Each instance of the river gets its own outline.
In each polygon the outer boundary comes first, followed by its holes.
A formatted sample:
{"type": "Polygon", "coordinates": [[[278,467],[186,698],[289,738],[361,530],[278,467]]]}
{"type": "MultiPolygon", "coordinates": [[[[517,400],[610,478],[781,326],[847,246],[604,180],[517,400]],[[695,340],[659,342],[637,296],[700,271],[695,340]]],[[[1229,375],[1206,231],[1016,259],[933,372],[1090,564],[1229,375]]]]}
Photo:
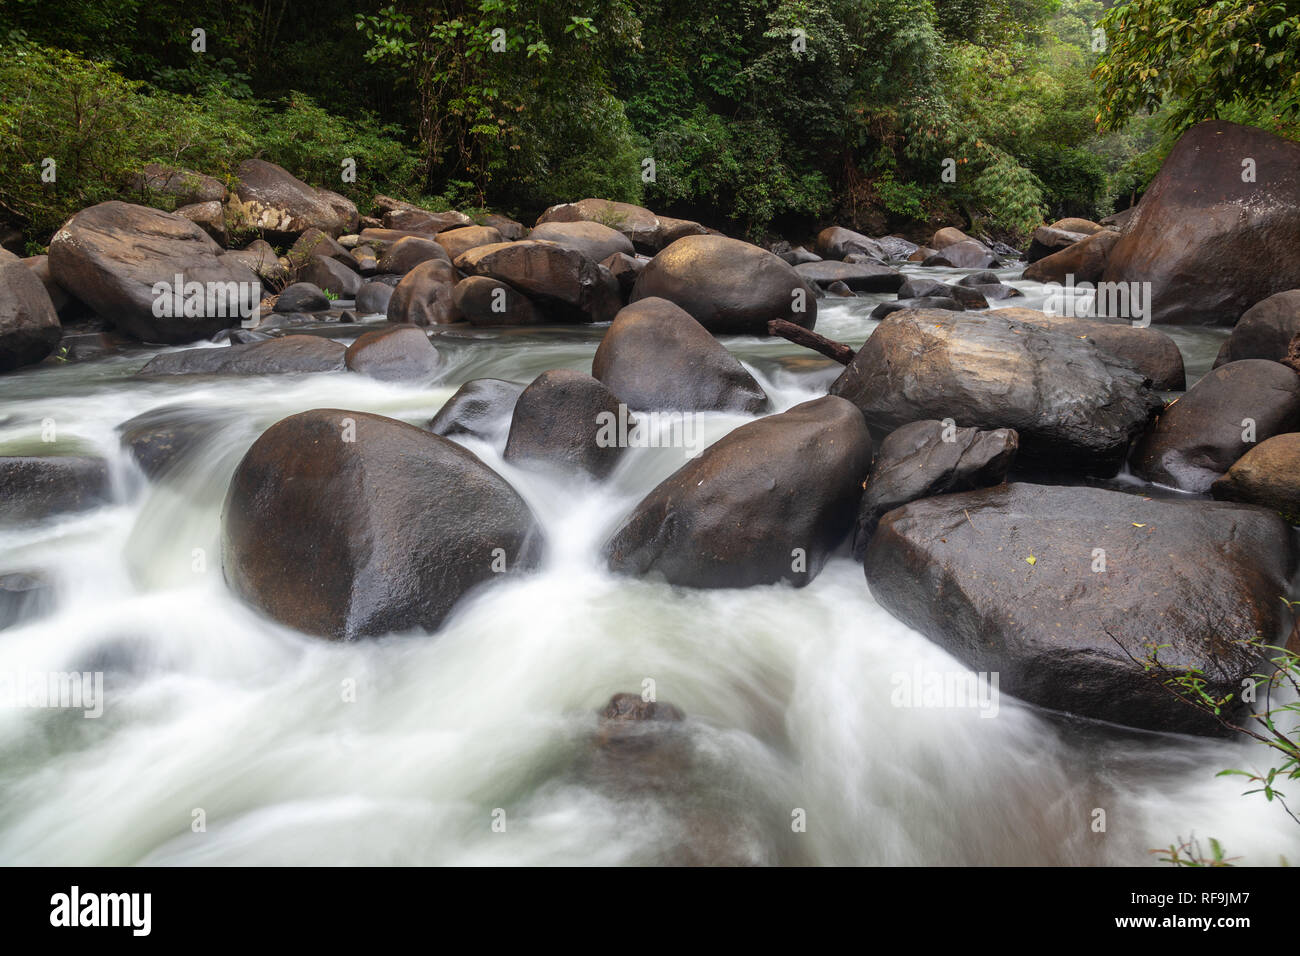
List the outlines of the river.
{"type": "MultiPolygon", "coordinates": [[[[684,861],[771,864],[1147,864],[1179,837],[1215,838],[1244,863],[1300,861],[1300,827],[1219,769],[1261,764],[1257,745],[1133,732],[1038,711],[1002,696],[995,720],[968,709],[899,708],[890,701],[897,675],[961,665],[875,604],[858,564],[836,557],[810,586],[694,591],[609,575],[597,561],[600,545],[637,500],[684,461],[680,448],[632,448],[605,486],[562,483],[503,463],[500,442],[466,442],[525,496],[547,531],[549,549],[541,571],[497,584],[460,605],[437,635],[407,634],[347,645],[307,637],[256,615],[225,588],[219,558],[220,506],[232,471],[253,440],[279,418],[314,407],[346,407],[424,424],[463,381],[485,376],[527,381],[550,367],[589,371],[600,328],[530,330],[439,330],[434,342],[447,360],[438,386],[415,388],[344,373],[295,377],[133,379],[152,351],[11,373],[0,379],[0,447],[6,455],[88,450],[113,463],[115,504],[23,528],[0,529],[0,572],[40,571],[56,583],[50,612],[0,632],[0,672],[103,671],[105,712],[95,720],[65,709],[0,708],[0,863],[22,864],[635,864],[684,861]],[[611,776],[593,759],[596,712],[615,692],[640,693],[646,682],[686,714],[680,746],[658,755],[668,772],[611,776]],[[159,484],[147,482],[119,446],[116,426],[147,409],[181,402],[222,411],[225,426],[159,484]],[[57,443],[40,442],[52,420],[57,443]]],[[[823,393],[836,368],[783,340],[724,338],[782,410],[823,393]]],[[[893,295],[821,300],[817,331],[856,346],[871,332],[870,308],[893,295]]],[[[1209,368],[1225,332],[1170,329],[1186,356],[1191,383],[1209,368]]],[[[715,441],[747,416],[706,415],[706,440],[715,441]]],[[[1012,279],[1027,295],[1006,305],[1042,305],[1043,287],[1012,279]]],[[[310,330],[346,341],[365,327],[333,325],[310,330]]],[[[950,277],[950,270],[907,267],[910,274],[950,277]]]]}

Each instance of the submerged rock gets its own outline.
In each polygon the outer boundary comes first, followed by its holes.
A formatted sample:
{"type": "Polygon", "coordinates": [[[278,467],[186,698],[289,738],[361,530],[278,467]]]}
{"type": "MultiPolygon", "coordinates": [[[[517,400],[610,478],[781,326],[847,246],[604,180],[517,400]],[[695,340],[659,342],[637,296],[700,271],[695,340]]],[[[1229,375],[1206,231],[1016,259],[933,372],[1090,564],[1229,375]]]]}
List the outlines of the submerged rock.
{"type": "Polygon", "coordinates": [[[82,456],[18,456],[0,458],[0,526],[18,524],[90,509],[106,503],[111,499],[111,484],[107,463],[101,458],[82,456]]]}
{"type": "Polygon", "coordinates": [[[345,346],[315,335],[288,335],[255,343],[214,348],[199,348],[161,354],[150,360],[137,374],[143,376],[162,375],[224,374],[249,375],[340,371],[344,369],[345,346]]]}
{"type": "Polygon", "coordinates": [[[430,431],[441,436],[469,435],[491,441],[509,420],[516,402],[526,386],[515,382],[485,378],[467,381],[446,402],[427,426],[430,431]]]}

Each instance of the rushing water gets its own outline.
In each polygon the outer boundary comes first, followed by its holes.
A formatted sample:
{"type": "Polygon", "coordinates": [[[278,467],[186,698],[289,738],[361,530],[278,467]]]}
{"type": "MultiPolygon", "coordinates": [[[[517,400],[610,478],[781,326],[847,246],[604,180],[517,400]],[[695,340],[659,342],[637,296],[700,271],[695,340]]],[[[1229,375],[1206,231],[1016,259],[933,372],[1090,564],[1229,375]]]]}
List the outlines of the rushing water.
{"type": "MultiPolygon", "coordinates": [[[[462,381],[487,376],[527,381],[548,368],[589,369],[601,329],[545,329],[532,331],[445,330],[434,340],[448,361],[436,387],[388,385],[347,373],[293,377],[132,379],[151,352],[10,374],[0,380],[0,453],[40,453],[42,424],[57,428],[55,449],[97,452],[113,462],[117,504],[25,528],[0,530],[0,571],[42,572],[57,584],[53,611],[0,633],[0,673],[82,670],[105,673],[102,718],[62,709],[0,708],[0,862],[51,864],[429,864],[714,862],[872,864],[1143,864],[1180,836],[1214,837],[1247,863],[1300,859],[1300,828],[1218,769],[1254,765],[1264,758],[1247,743],[1137,733],[1043,713],[1002,697],[997,713],[893,707],[894,678],[920,667],[956,672],[961,664],[879,608],[854,562],[837,557],[810,586],[695,591],[606,574],[597,557],[600,545],[637,500],[685,460],[676,448],[631,449],[605,486],[561,484],[502,462],[505,420],[498,441],[467,444],[520,490],[544,524],[550,549],[541,572],[496,584],[463,603],[436,636],[408,634],[348,645],[312,639],[260,617],[232,596],[220,577],[219,512],[230,475],[253,439],[276,420],[310,407],[343,407],[425,423],[462,381]],[[147,409],[181,402],[222,411],[226,425],[159,483],[147,483],[119,447],[116,426],[147,409]],[[616,692],[640,692],[646,679],[689,718],[669,744],[621,764],[593,745],[597,709],[616,692]],[[1093,832],[1094,809],[1106,810],[1106,832],[1093,832]]],[[[823,392],[837,368],[781,340],[726,339],[782,410],[823,392]]],[[[821,301],[818,331],[857,346],[869,335],[875,297],[821,301]]],[[[1194,380],[1209,367],[1224,333],[1174,329],[1194,380]]],[[[747,417],[707,415],[706,440],[716,440],[747,417]]],[[[1042,287],[1014,280],[1027,296],[1007,304],[1041,305],[1042,287]]],[[[361,327],[326,326],[316,331],[346,339],[361,327]]]]}

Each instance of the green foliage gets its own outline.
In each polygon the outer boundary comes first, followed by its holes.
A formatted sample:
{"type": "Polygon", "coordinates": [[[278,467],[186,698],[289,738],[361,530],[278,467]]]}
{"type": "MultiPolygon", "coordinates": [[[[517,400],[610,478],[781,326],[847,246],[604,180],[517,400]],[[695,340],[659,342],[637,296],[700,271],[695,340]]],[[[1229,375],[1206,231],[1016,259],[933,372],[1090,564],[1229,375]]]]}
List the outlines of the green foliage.
{"type": "Polygon", "coordinates": [[[1219,117],[1229,108],[1266,126],[1283,129],[1300,122],[1300,12],[1293,3],[1260,0],[1129,0],[1113,7],[1103,18],[1108,47],[1094,71],[1102,92],[1099,121],[1112,130],[1141,112],[1153,112],[1168,102],[1172,107],[1167,120],[1174,129],[1181,129],[1203,119],[1219,117]]]}
{"type": "Polygon", "coordinates": [[[232,97],[214,88],[195,96],[156,91],[140,81],[127,80],[107,65],[58,50],[13,44],[0,49],[0,165],[8,172],[0,181],[0,206],[14,218],[29,223],[34,236],[48,236],[72,214],[85,206],[115,198],[140,201],[129,185],[140,168],[150,161],[192,169],[232,182],[234,168],[242,159],[255,154],[281,165],[307,181],[327,185],[365,205],[376,192],[409,192],[418,161],[399,141],[397,128],[366,121],[343,121],[299,94],[280,104],[232,97]],[[357,160],[357,183],[341,182],[341,161],[349,156],[357,160]],[[54,160],[55,181],[42,181],[47,158],[54,160]]]}

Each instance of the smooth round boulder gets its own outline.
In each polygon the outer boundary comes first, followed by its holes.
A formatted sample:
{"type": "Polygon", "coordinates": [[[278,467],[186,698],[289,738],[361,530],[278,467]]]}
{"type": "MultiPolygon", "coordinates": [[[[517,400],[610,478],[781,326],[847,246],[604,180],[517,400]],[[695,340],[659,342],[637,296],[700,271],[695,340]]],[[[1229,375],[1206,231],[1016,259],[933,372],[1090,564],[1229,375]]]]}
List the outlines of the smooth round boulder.
{"type": "Polygon", "coordinates": [[[622,308],[605,334],[592,362],[592,374],[634,410],[731,411],[758,414],[769,408],[766,393],[741,363],[687,312],[664,298],[647,298],[622,308]]]}
{"type": "Polygon", "coordinates": [[[320,287],[310,282],[297,282],[285,288],[277,297],[272,311],[279,313],[304,313],[329,311],[330,301],[320,287]]]}
{"type": "Polygon", "coordinates": [[[312,187],[295,177],[282,167],[260,159],[249,159],[241,163],[236,170],[238,185],[228,204],[232,217],[246,227],[254,228],[277,241],[294,237],[313,227],[333,237],[356,232],[359,223],[357,209],[351,201],[332,191],[312,187]]]}
{"type": "Polygon", "coordinates": [[[222,510],[222,547],[225,578],[235,593],[253,607],[282,624],[319,637],[348,640],[440,626],[457,603],[481,585],[538,565],[543,535],[529,507],[508,483],[463,447],[414,426],[377,415],[334,409],[317,409],[283,419],[261,435],[236,467],[222,510]]]}
{"type": "Polygon", "coordinates": [[[458,279],[455,268],[444,259],[430,259],[417,265],[406,274],[395,288],[388,303],[387,316],[389,322],[425,326],[453,323],[461,319],[454,302],[454,289],[458,279]]]}
{"type": "Polygon", "coordinates": [[[38,276],[21,260],[0,261],[0,373],[40,362],[59,344],[62,330],[53,302],[38,276]]]}
{"type": "Polygon", "coordinates": [[[413,326],[397,326],[364,332],[347,348],[344,358],[347,369],[383,381],[428,382],[434,378],[441,363],[441,357],[425,332],[413,326]]]}
{"type": "Polygon", "coordinates": [[[467,274],[487,277],[505,283],[530,299],[548,322],[578,323],[611,321],[622,304],[618,283],[610,272],[586,255],[553,242],[530,239],[477,247],[464,253],[456,259],[456,267],[467,274]]]}
{"type": "Polygon", "coordinates": [[[1247,359],[1267,359],[1279,362],[1286,357],[1290,342],[1300,330],[1300,288],[1277,293],[1257,303],[1248,309],[1234,327],[1222,353],[1222,360],[1216,364],[1247,359]]]}
{"type": "MultiPolygon", "coordinates": [[[[587,198],[576,202],[559,204],[548,208],[538,218],[536,226],[555,223],[594,222],[614,229],[627,238],[638,250],[652,253],[666,245],[662,220],[648,209],[633,204],[594,198],[587,198]]],[[[675,224],[685,222],[680,220],[670,220],[675,224]]]]}
{"type": "Polygon", "coordinates": [[[167,405],[144,412],[119,425],[117,429],[123,447],[128,450],[145,475],[154,480],[160,480],[178,463],[184,460],[240,414],[237,410],[191,405],[167,405]]]}
{"type": "Polygon", "coordinates": [[[223,248],[195,224],[180,216],[112,200],[80,210],[50,239],[49,267],[56,282],[123,333],[144,341],[176,344],[206,338],[231,324],[231,317],[240,317],[240,306],[261,298],[261,279],[238,260],[225,255],[223,248]],[[174,288],[179,274],[186,291],[194,284],[205,293],[198,299],[185,297],[179,310],[171,307],[176,294],[185,291],[174,288]]]}
{"type": "Polygon", "coordinates": [[[889,256],[877,241],[857,232],[837,226],[833,226],[822,230],[817,236],[815,242],[816,251],[822,258],[832,260],[842,260],[851,253],[859,253],[875,259],[884,260],[889,256]]]}
{"type": "Polygon", "coordinates": [[[851,403],[829,395],[736,428],[663,482],[641,501],[606,544],[604,552],[612,571],[633,575],[661,574],[670,584],[700,588],[742,587],[786,581],[800,587],[810,582],[850,532],[872,456],[872,442],[861,414],[851,403]]]}
{"type": "Polygon", "coordinates": [[[1259,508],[1218,502],[1161,500],[1100,488],[1017,484],[917,500],[885,514],[870,542],[863,567],[874,599],[900,621],[927,636],[973,671],[999,675],[999,691],[1044,708],[1155,731],[1222,733],[1215,721],[1162,686],[1163,675],[1145,670],[1156,645],[1158,663],[1174,675],[1203,674],[1210,695],[1233,694],[1233,712],[1246,679],[1259,670],[1261,654],[1246,642],[1281,643],[1292,621],[1283,601],[1295,563],[1290,531],[1277,516],[1259,508]]]}
{"type": "Polygon", "coordinates": [[[630,256],[635,254],[633,243],[622,233],[598,222],[579,221],[575,222],[546,222],[535,227],[530,234],[531,239],[552,241],[581,253],[598,263],[619,252],[630,256]]]}
{"type": "Polygon", "coordinates": [[[1032,264],[1046,257],[1059,252],[1089,237],[1092,233],[1085,233],[1068,231],[1052,226],[1043,225],[1036,228],[1032,235],[1031,242],[1025,254],[1025,261],[1032,264]]]}
{"type": "Polygon", "coordinates": [[[332,292],[338,297],[344,299],[353,299],[363,284],[363,278],[352,268],[335,259],[323,256],[310,256],[305,264],[297,270],[297,281],[312,284],[324,291],[332,292]]]}
{"type": "Polygon", "coordinates": [[[464,252],[479,246],[505,242],[503,235],[495,228],[488,226],[465,226],[439,232],[436,241],[452,261],[464,252]]]}
{"type": "Polygon", "coordinates": [[[1213,498],[1259,505],[1279,513],[1292,524],[1300,524],[1300,432],[1288,432],[1267,439],[1248,451],[1229,468],[1227,472],[1213,483],[1210,490],[1213,498]]]}
{"type": "Polygon", "coordinates": [[[658,253],[643,269],[634,286],[630,302],[656,296],[676,303],[713,334],[748,334],[766,336],[768,322],[780,318],[809,329],[815,326],[817,307],[814,289],[791,265],[758,246],[722,236],[705,235],[682,238],[658,253]]]}
{"type": "Polygon", "coordinates": [[[483,276],[470,276],[457,283],[453,295],[453,304],[457,313],[475,327],[535,325],[544,322],[545,318],[529,299],[504,282],[483,276]]]}
{"type": "Polygon", "coordinates": [[[398,239],[385,249],[378,262],[378,271],[382,273],[404,275],[426,261],[438,260],[450,263],[451,259],[441,245],[431,239],[417,236],[406,236],[398,239]]]}
{"type": "Polygon", "coordinates": [[[1185,491],[1206,493],[1217,479],[1258,442],[1300,428],[1300,375],[1281,363],[1256,359],[1229,363],[1211,371],[1161,413],[1154,424],[1135,445],[1129,460],[1134,473],[1147,480],[1185,491]]]}
{"type": "Polygon", "coordinates": [[[1023,279],[1043,282],[1065,283],[1068,279],[1077,284],[1085,282],[1096,283],[1102,279],[1110,251],[1121,236],[1113,230],[1102,230],[1033,260],[1023,273],[1023,279]]]}
{"type": "Polygon", "coordinates": [[[543,372],[520,395],[516,402],[504,454],[504,460],[520,466],[567,472],[579,472],[598,480],[607,477],[618,463],[626,448],[617,442],[620,405],[618,397],[592,376],[568,368],[543,372]]]}
{"type": "Polygon", "coordinates": [[[395,286],[384,282],[372,281],[366,283],[356,292],[355,305],[358,315],[386,314],[395,286]]]}
{"type": "Polygon", "coordinates": [[[429,431],[444,437],[467,435],[489,441],[493,440],[508,427],[516,401],[526,386],[522,384],[503,380],[486,378],[467,381],[452,395],[427,425],[429,431]]]}

